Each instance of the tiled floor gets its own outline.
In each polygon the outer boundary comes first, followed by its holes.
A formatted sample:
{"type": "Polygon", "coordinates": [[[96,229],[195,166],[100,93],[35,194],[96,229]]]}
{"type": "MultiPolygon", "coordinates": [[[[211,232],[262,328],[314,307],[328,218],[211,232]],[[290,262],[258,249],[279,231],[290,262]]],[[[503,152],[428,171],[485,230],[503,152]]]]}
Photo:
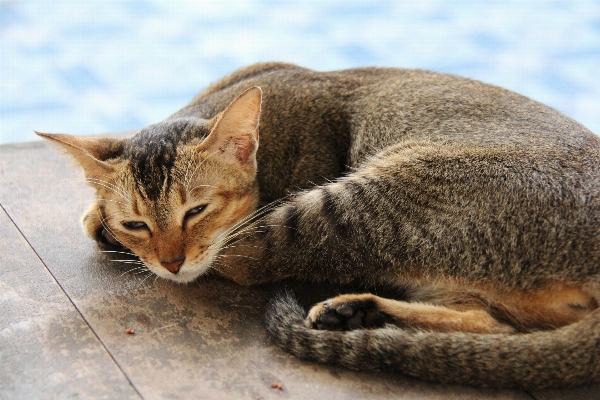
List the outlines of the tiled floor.
{"type": "Polygon", "coordinates": [[[270,344],[260,321],[262,304],[273,288],[246,289],[212,277],[190,285],[179,285],[127,272],[131,265],[116,262],[101,252],[80,231],[78,219],[92,198],[92,191],[84,185],[80,172],[44,142],[0,146],[0,364],[0,399],[70,398],[221,399],[349,399],[354,398],[449,399],[600,399],[600,385],[549,391],[488,390],[428,383],[391,374],[365,374],[299,361],[270,344]],[[283,389],[271,388],[273,382],[283,382],[283,389]],[[136,334],[125,334],[130,327],[136,334]]]}

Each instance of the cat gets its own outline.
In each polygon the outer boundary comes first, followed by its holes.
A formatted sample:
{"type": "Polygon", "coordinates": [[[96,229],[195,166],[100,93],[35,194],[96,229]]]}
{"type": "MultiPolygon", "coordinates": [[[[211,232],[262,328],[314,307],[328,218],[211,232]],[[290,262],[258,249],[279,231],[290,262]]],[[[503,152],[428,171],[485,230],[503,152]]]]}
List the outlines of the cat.
{"type": "Polygon", "coordinates": [[[306,315],[291,293],[280,294],[266,306],[265,325],[277,344],[301,358],[363,370],[388,369],[429,380],[485,386],[533,388],[576,385],[600,380],[600,139],[578,123],[548,107],[504,89],[465,78],[419,70],[372,68],[319,72],[285,63],[260,63],[236,71],[211,85],[176,114],[125,139],[80,137],[61,134],[38,134],[64,148],[83,169],[87,182],[96,189],[97,201],[83,216],[84,231],[101,245],[131,249],[155,275],[177,282],[190,282],[211,270],[245,286],[291,278],[340,284],[359,282],[366,287],[392,287],[399,298],[384,298],[370,293],[344,294],[316,304],[306,315]]]}

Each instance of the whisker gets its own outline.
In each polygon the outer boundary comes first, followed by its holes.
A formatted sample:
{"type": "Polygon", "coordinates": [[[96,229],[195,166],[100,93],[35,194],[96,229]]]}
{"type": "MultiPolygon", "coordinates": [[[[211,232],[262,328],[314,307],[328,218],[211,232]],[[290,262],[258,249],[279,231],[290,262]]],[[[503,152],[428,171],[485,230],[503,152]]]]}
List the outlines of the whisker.
{"type": "MultiPolygon", "coordinates": [[[[87,200],[82,200],[77,202],[71,203],[73,206],[88,205],[93,206],[98,204],[93,204],[88,200],[90,199],[85,199],[87,200]]],[[[112,202],[116,203],[121,204],[126,207],[129,207],[129,204],[124,202],[119,202],[118,200],[114,200],[102,198],[103,199],[98,199],[99,201],[112,202]]]]}
{"type": "Polygon", "coordinates": [[[231,271],[233,270],[231,266],[230,265],[225,263],[221,260],[217,258],[215,258],[211,264],[210,268],[212,269],[216,269],[218,268],[224,270],[231,271]]]}
{"type": "Polygon", "coordinates": [[[248,230],[252,228],[250,227],[244,229],[244,231],[236,232],[236,233],[229,236],[220,241],[215,241],[208,246],[208,248],[210,248],[215,245],[219,244],[219,248],[222,246],[227,246],[231,244],[233,244],[250,236],[255,233],[262,233],[260,232],[252,232],[248,233],[248,230]],[[236,242],[232,242],[232,241],[237,238],[236,242]],[[246,234],[246,236],[240,237],[238,237],[243,235],[246,234]]]}
{"type": "MultiPolygon", "coordinates": [[[[236,237],[241,234],[243,234],[249,230],[252,229],[259,229],[271,227],[280,227],[284,228],[293,229],[292,227],[283,225],[275,224],[265,224],[267,225],[253,226],[249,226],[244,228],[228,237],[223,240],[223,243],[227,245],[228,240],[236,237]]],[[[267,232],[263,230],[259,231],[258,230],[254,232],[253,233],[253,234],[258,233],[262,233],[267,232]]]]}
{"type": "Polygon", "coordinates": [[[111,229],[106,222],[108,219],[113,217],[113,215],[108,215],[100,221],[102,225],[112,236],[116,241],[124,247],[125,247],[117,238],[114,233],[111,229]]]}
{"type": "Polygon", "coordinates": [[[217,188],[217,186],[213,185],[208,185],[204,184],[202,185],[198,185],[193,188],[190,190],[188,191],[190,192],[194,191],[196,188],[203,187],[210,187],[217,188]]]}
{"type": "Polygon", "coordinates": [[[96,184],[114,192],[129,201],[131,201],[131,199],[130,194],[121,187],[119,187],[109,182],[95,178],[86,178],[87,181],[91,183],[96,184]]]}
{"type": "Polygon", "coordinates": [[[119,262],[129,264],[143,264],[143,262],[138,260],[109,260],[112,262],[119,262]]]}
{"type": "Polygon", "coordinates": [[[142,285],[147,279],[153,275],[154,275],[150,270],[150,273],[139,283],[138,288],[142,286],[142,285]]]}
{"type": "Polygon", "coordinates": [[[121,185],[116,184],[105,180],[102,180],[98,178],[90,178],[89,181],[94,181],[100,184],[107,185],[104,187],[109,187],[113,189],[114,191],[119,193],[129,200],[131,199],[130,196],[129,192],[121,185]]]}
{"type": "Polygon", "coordinates": [[[131,204],[120,201],[111,199],[101,198],[103,199],[99,199],[103,202],[112,202],[123,205],[123,206],[127,207],[131,206],[129,205],[131,204]]]}
{"type": "Polygon", "coordinates": [[[270,203],[260,208],[247,216],[243,218],[231,227],[226,230],[217,237],[215,238],[213,242],[219,240],[222,236],[226,236],[240,227],[246,223],[251,224],[253,219],[258,219],[263,216],[274,208],[282,203],[286,200],[287,196],[286,196],[270,203]]]}
{"type": "Polygon", "coordinates": [[[129,255],[130,255],[138,257],[132,252],[115,251],[109,250],[103,250],[100,252],[107,253],[113,253],[129,255]]]}
{"type": "MultiPolygon", "coordinates": [[[[227,247],[231,245],[235,245],[241,241],[254,235],[258,233],[264,233],[265,231],[256,230],[257,231],[250,232],[245,234],[247,235],[240,237],[230,237],[220,243],[214,243],[217,244],[227,247]]],[[[212,243],[210,247],[209,245],[209,249],[212,245],[212,243]]],[[[221,247],[218,248],[221,249],[221,247]]]]}
{"type": "Polygon", "coordinates": [[[266,249],[266,247],[254,245],[236,245],[237,242],[228,245],[224,247],[220,247],[220,250],[228,249],[229,248],[244,247],[264,249],[266,249]]]}
{"type": "Polygon", "coordinates": [[[222,257],[238,257],[245,258],[249,259],[256,260],[256,258],[248,256],[242,255],[225,255],[223,254],[219,256],[222,257]]]}
{"type": "Polygon", "coordinates": [[[130,273],[137,275],[143,273],[147,272],[146,268],[139,266],[141,267],[136,267],[128,270],[122,273],[120,276],[130,273]]]}

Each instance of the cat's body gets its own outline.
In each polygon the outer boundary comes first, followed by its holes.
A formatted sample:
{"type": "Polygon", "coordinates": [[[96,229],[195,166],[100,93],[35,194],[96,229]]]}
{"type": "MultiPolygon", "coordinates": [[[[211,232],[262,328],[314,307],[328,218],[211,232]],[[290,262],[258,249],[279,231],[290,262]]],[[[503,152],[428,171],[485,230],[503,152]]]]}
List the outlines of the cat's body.
{"type": "Polygon", "coordinates": [[[118,242],[134,251],[157,275],[184,283],[211,269],[246,286],[288,278],[341,283],[360,282],[367,286],[401,287],[407,301],[384,299],[370,294],[338,296],[314,307],[306,320],[288,296],[270,303],[266,318],[268,328],[278,343],[301,357],[342,364],[354,369],[393,368],[422,378],[483,385],[536,387],[569,385],[600,381],[600,139],[572,120],[547,107],[506,90],[457,77],[421,71],[389,69],[365,69],[320,73],[287,64],[269,63],[243,68],[206,89],[192,103],[165,121],[124,140],[74,138],[66,135],[45,136],[62,143],[83,167],[89,182],[98,189],[98,204],[84,218],[85,231],[99,241],[118,242]],[[380,327],[389,322],[401,328],[380,327]],[[260,205],[268,205],[261,211],[251,214],[260,205]]]}

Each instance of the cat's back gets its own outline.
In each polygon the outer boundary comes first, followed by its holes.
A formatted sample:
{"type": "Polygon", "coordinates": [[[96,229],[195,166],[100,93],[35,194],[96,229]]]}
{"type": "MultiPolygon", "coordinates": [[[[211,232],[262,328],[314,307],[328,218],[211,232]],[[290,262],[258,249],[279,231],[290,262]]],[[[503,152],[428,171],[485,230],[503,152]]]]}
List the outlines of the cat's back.
{"type": "Polygon", "coordinates": [[[265,198],[270,199],[279,197],[286,187],[306,187],[307,182],[320,182],[338,176],[350,167],[357,167],[371,156],[388,147],[409,142],[450,143],[467,146],[510,149],[527,148],[541,162],[559,159],[574,168],[599,164],[600,139],[580,124],[547,106],[505,89],[466,78],[420,70],[389,68],[363,68],[325,72],[319,72],[285,63],[263,63],[249,66],[236,71],[210,86],[178,114],[193,113],[209,119],[226,107],[234,98],[249,87],[260,86],[263,92],[258,159],[261,166],[264,191],[273,192],[265,198]]]}
{"type": "Polygon", "coordinates": [[[580,124],[551,108],[512,91],[463,77],[422,70],[394,68],[361,68],[324,72],[320,72],[286,63],[271,62],[254,64],[235,71],[210,86],[193,100],[192,105],[209,104],[214,106],[213,114],[221,110],[242,91],[252,86],[260,86],[264,91],[263,116],[267,123],[274,118],[285,124],[295,120],[306,120],[315,115],[321,122],[324,115],[338,114],[347,120],[346,128],[350,131],[349,141],[361,135],[376,138],[380,145],[403,140],[463,141],[483,144],[504,143],[521,144],[525,142],[542,146],[581,145],[595,135],[580,124]]]}
{"type": "Polygon", "coordinates": [[[399,143],[411,141],[446,142],[485,147],[524,147],[535,148],[541,153],[548,151],[568,158],[575,154],[597,157],[600,147],[599,138],[576,121],[549,107],[526,97],[502,88],[466,78],[420,70],[392,69],[357,69],[348,72],[359,76],[363,84],[357,87],[351,103],[354,129],[350,151],[350,163],[359,163],[374,151],[399,143]]]}

